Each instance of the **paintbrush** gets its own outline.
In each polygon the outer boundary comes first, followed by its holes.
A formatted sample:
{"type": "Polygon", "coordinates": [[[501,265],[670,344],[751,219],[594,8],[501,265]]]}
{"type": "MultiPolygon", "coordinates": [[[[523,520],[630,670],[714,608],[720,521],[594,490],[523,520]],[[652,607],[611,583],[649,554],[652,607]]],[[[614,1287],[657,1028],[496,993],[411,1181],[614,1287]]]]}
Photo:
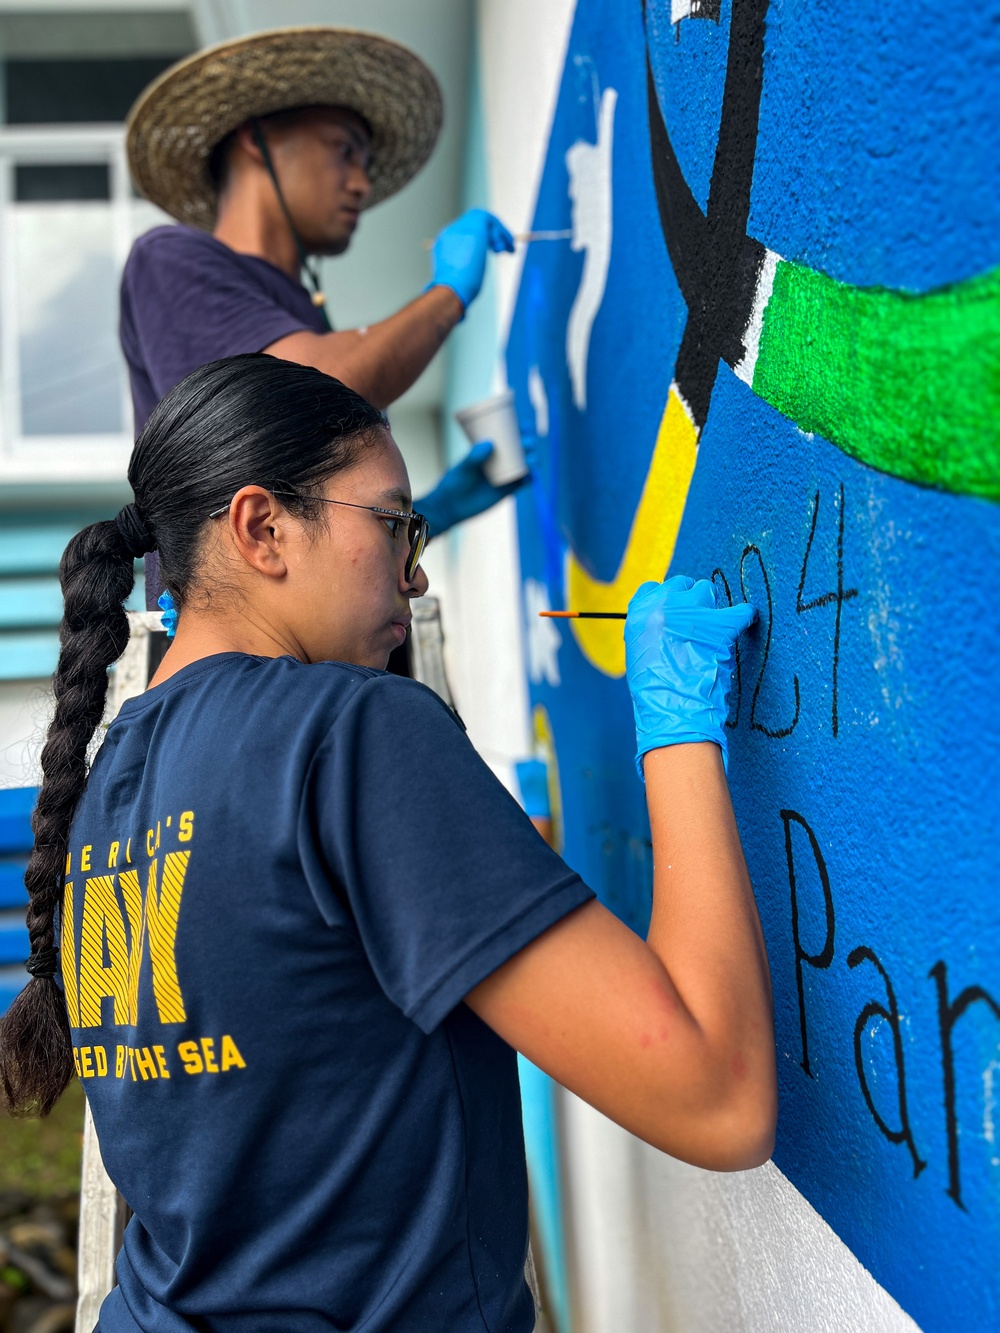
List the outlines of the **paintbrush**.
{"type": "Polygon", "coordinates": [[[625,620],[627,617],[626,613],[611,612],[559,610],[555,611],[549,610],[537,612],[539,616],[549,618],[583,618],[602,619],[625,620]]]}
{"type": "MultiPolygon", "coordinates": [[[[547,241],[566,240],[572,238],[572,229],[564,229],[562,230],[542,230],[514,233],[514,241],[520,243],[529,243],[537,241],[547,241]]],[[[434,239],[425,239],[422,243],[423,248],[428,250],[432,248],[435,243],[434,239]]]]}

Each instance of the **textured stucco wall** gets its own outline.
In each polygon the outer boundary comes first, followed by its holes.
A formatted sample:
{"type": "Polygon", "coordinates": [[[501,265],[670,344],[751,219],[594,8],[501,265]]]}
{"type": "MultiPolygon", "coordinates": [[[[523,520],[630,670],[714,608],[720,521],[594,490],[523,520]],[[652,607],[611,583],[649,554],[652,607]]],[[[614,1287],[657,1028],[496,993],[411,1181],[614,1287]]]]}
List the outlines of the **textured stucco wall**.
{"type": "Polygon", "coordinates": [[[722,1175],[687,1166],[649,1148],[578,1100],[563,1095],[563,1143],[573,1231],[572,1266],[575,1316],[571,1333],[915,1333],[917,1326],[862,1266],[821,1217],[772,1163],[754,1172],[722,1175]]]}
{"type": "MultiPolygon", "coordinates": [[[[1000,1326],[1000,1289],[993,1260],[1000,1228],[994,1092],[1000,1024],[995,873],[998,629],[991,601],[1000,559],[1000,380],[999,7],[908,3],[668,0],[578,0],[534,213],[537,228],[572,230],[568,241],[531,246],[520,277],[506,360],[523,418],[543,439],[535,488],[518,501],[529,679],[537,735],[557,760],[567,859],[638,929],[648,913],[651,864],[643,800],[631,763],[632,730],[619,628],[595,622],[557,629],[532,614],[541,605],[621,610],[639,582],[674,569],[714,578],[719,598],[751,597],[762,615],[743,645],[731,718],[731,785],[767,935],[775,986],[782,1106],[775,1170],[745,1181],[679,1188],[678,1177],[628,1158],[602,1209],[571,1213],[578,1257],[599,1220],[638,1237],[626,1283],[667,1262],[672,1240],[685,1235],[713,1292],[773,1247],[783,1278],[775,1285],[743,1281],[739,1328],[800,1328],[794,1305],[773,1304],[793,1272],[841,1281],[861,1304],[814,1327],[882,1327],[851,1280],[852,1254],[924,1330],[1000,1326]],[[698,1223],[724,1202],[754,1217],[763,1248],[739,1254],[732,1236],[698,1223]],[[806,1246],[789,1223],[792,1196],[826,1223],[806,1246]]],[[[733,1327],[725,1300],[697,1302],[678,1275],[683,1327],[733,1327]]],[[[516,141],[492,122],[493,154],[516,160],[516,141]]],[[[570,1152],[570,1185],[591,1171],[586,1154],[570,1152]]],[[[617,1329],[650,1327],[623,1314],[617,1329]]]]}

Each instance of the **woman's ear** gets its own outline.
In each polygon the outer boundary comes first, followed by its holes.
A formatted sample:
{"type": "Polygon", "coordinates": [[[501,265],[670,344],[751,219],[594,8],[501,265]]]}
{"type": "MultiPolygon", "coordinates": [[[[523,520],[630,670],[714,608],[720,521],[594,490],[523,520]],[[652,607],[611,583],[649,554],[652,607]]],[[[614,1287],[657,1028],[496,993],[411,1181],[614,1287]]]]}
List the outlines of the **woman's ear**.
{"type": "Polygon", "coordinates": [[[229,508],[227,536],[234,552],[252,568],[268,577],[281,578],[288,572],[287,555],[288,544],[293,535],[292,526],[297,526],[285,508],[265,488],[249,486],[238,491],[229,508]]]}

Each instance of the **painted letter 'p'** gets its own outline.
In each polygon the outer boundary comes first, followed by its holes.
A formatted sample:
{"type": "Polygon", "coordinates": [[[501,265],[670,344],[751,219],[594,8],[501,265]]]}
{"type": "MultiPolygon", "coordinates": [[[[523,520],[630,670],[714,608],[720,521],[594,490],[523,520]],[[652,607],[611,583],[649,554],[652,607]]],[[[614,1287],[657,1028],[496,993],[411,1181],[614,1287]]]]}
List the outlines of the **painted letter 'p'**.
{"type": "Polygon", "coordinates": [[[800,1021],[802,1052],[801,1067],[809,1077],[814,1077],[810,1066],[803,968],[805,964],[817,969],[828,969],[834,957],[835,914],[827,869],[815,834],[805,819],[794,811],[783,809],[780,813],[784,825],[785,843],[791,901],[791,922],[795,959],[795,969],[800,1021]],[[822,892],[825,918],[825,936],[821,949],[815,953],[808,952],[803,946],[800,933],[799,890],[792,830],[793,822],[805,831],[817,871],[822,892]]]}

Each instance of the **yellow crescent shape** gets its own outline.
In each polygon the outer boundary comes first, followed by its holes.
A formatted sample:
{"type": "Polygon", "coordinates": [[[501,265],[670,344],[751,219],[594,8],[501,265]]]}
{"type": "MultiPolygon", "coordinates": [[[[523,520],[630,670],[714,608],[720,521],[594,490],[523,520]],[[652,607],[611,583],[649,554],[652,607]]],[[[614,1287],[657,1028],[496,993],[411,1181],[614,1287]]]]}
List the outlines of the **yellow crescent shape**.
{"type": "MultiPolygon", "coordinates": [[[[566,558],[567,609],[622,612],[641,583],[662,580],[672,558],[697,457],[699,431],[675,383],[671,384],[650,465],[618,570],[611,583],[592,578],[570,549],[566,558]]],[[[596,669],[615,679],[625,673],[625,648],[621,624],[613,621],[575,620],[569,623],[582,653],[596,669]]]]}
{"type": "Polygon", "coordinates": [[[553,829],[553,847],[557,852],[562,853],[564,844],[564,831],[560,776],[554,736],[548,712],[542,704],[536,704],[532,712],[532,723],[536,754],[545,761],[547,773],[547,780],[553,829]]]}

